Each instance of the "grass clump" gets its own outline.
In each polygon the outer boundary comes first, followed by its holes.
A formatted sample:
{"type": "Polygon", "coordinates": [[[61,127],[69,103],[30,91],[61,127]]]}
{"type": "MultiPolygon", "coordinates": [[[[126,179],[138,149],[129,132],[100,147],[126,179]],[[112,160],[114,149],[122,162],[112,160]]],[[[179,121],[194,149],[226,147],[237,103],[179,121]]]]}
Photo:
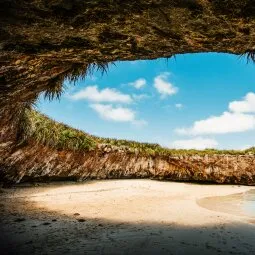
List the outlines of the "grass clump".
{"type": "MultiPolygon", "coordinates": [[[[104,62],[100,62],[96,61],[98,62],[88,63],[75,63],[55,75],[52,75],[52,78],[48,81],[48,85],[46,90],[44,92],[44,97],[50,101],[54,99],[58,99],[58,101],[66,89],[64,81],[67,80],[72,83],[74,84],[80,79],[85,79],[85,78],[88,74],[92,74],[93,72],[97,71],[101,72],[102,75],[107,72],[110,64],[115,64],[113,63],[104,62]]],[[[50,66],[47,67],[50,68],[50,66]]]]}
{"type": "Polygon", "coordinates": [[[56,122],[52,120],[46,116],[34,110],[26,109],[21,125],[21,141],[25,141],[32,138],[34,140],[39,143],[59,149],[82,150],[91,150],[95,148],[96,144],[93,138],[87,134],[79,130],[74,129],[64,124],[56,122]]]}
{"type": "Polygon", "coordinates": [[[198,155],[202,156],[207,155],[255,155],[255,147],[245,150],[226,150],[208,149],[202,150],[188,149],[190,150],[182,149],[177,149],[165,148],[155,143],[142,143],[140,142],[121,139],[105,138],[90,135],[84,132],[70,127],[62,123],[59,123],[36,111],[31,109],[26,109],[20,125],[20,139],[22,143],[30,139],[32,139],[39,143],[59,149],[64,149],[84,151],[92,150],[96,149],[100,145],[105,145],[111,147],[122,149],[130,153],[135,153],[142,156],[187,156],[198,155]]]}
{"type": "Polygon", "coordinates": [[[141,154],[146,155],[154,156],[158,155],[163,156],[181,156],[188,155],[186,156],[198,155],[202,156],[207,155],[241,155],[254,154],[255,156],[255,147],[245,150],[227,150],[207,149],[203,150],[189,149],[177,149],[167,148],[163,147],[158,144],[154,143],[143,143],[134,141],[126,140],[122,140],[110,138],[93,137],[99,143],[109,144],[110,145],[119,147],[123,146],[129,148],[129,151],[132,152],[141,154]]]}

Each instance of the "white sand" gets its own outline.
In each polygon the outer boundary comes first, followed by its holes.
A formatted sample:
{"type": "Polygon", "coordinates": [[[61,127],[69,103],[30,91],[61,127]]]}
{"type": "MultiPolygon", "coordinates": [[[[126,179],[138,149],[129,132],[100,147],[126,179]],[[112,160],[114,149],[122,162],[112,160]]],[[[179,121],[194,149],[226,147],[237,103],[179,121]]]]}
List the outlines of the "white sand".
{"type": "Polygon", "coordinates": [[[148,180],[118,180],[116,181],[99,181],[84,185],[76,185],[57,188],[48,190],[31,197],[31,200],[37,202],[37,206],[46,208],[53,211],[57,211],[64,214],[71,215],[75,213],[79,213],[81,217],[92,219],[96,218],[135,223],[140,222],[163,223],[170,223],[175,222],[179,224],[193,226],[218,222],[219,214],[226,221],[234,219],[239,220],[244,220],[239,217],[235,217],[229,214],[218,213],[201,208],[196,201],[201,198],[213,196],[223,196],[246,191],[251,188],[242,186],[242,187],[226,185],[203,185],[167,182],[163,182],[148,180]]]}
{"type": "MultiPolygon", "coordinates": [[[[8,205],[4,215],[7,223],[11,221],[5,214],[11,210],[17,210],[15,217],[25,217],[25,222],[6,225],[2,225],[6,234],[5,240],[18,246],[22,254],[29,253],[38,254],[42,251],[47,254],[104,254],[255,254],[255,218],[243,216],[231,211],[228,214],[226,209],[221,211],[218,206],[217,211],[205,209],[199,205],[202,198],[213,196],[224,196],[247,191],[251,187],[228,185],[204,185],[154,181],[150,180],[111,180],[107,181],[95,181],[82,184],[41,187],[18,190],[12,193],[4,194],[5,199],[9,198],[8,205]],[[18,229],[21,223],[24,230],[22,234],[13,234],[14,229],[18,229]],[[15,206],[10,207],[10,199],[18,201],[15,206]],[[32,223],[35,227],[31,231],[32,223]],[[26,244],[30,239],[32,243],[26,244]],[[52,218],[57,221],[52,223],[52,218]]],[[[213,208],[212,199],[209,208],[213,208]]],[[[12,244],[13,252],[17,252],[12,244]]]]}

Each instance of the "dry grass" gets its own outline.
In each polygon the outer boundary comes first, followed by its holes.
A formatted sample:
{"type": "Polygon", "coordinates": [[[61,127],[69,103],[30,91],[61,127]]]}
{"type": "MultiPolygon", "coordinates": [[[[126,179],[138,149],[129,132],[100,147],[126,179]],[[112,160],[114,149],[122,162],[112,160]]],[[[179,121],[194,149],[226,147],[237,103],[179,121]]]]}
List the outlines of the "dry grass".
{"type": "Polygon", "coordinates": [[[90,135],[83,131],[72,128],[64,124],[57,122],[34,110],[26,109],[25,113],[21,122],[20,139],[21,143],[25,142],[31,139],[39,143],[59,149],[86,151],[96,149],[97,145],[103,144],[124,149],[131,153],[136,153],[142,155],[146,155],[155,156],[159,155],[163,156],[194,155],[215,155],[219,154],[238,155],[255,154],[255,147],[243,151],[235,150],[218,150],[214,149],[198,150],[191,149],[189,150],[163,148],[159,144],[147,143],[142,143],[134,141],[114,139],[110,138],[103,138],[90,135]]]}
{"type": "Polygon", "coordinates": [[[67,80],[75,84],[79,79],[85,79],[85,78],[88,74],[92,74],[95,71],[99,71],[103,74],[107,72],[108,68],[111,63],[101,62],[96,62],[88,64],[81,63],[83,64],[75,63],[72,66],[72,67],[65,70],[49,81],[46,91],[44,91],[44,95],[45,99],[47,99],[51,101],[54,99],[58,99],[59,100],[61,96],[64,92],[66,88],[64,84],[65,84],[64,81],[67,80]]]}
{"type": "Polygon", "coordinates": [[[36,111],[27,109],[25,112],[21,125],[21,142],[24,142],[30,139],[32,139],[39,143],[59,149],[80,150],[91,150],[95,148],[96,144],[93,138],[87,134],[79,130],[73,129],[68,126],[54,121],[42,114],[36,111]]]}

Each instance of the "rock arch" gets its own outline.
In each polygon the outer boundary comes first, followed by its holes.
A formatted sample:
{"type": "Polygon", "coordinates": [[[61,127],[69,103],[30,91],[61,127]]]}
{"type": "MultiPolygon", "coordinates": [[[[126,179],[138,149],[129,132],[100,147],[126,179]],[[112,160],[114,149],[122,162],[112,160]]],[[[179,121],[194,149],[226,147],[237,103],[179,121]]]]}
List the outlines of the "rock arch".
{"type": "MultiPolygon", "coordinates": [[[[19,157],[12,160],[17,163],[11,163],[10,159],[19,149],[17,140],[20,134],[20,122],[26,108],[32,104],[41,92],[46,92],[50,97],[61,94],[63,80],[67,78],[74,80],[95,68],[99,68],[104,71],[109,62],[120,60],[155,59],[161,57],[169,58],[177,54],[204,52],[223,52],[241,55],[247,55],[248,59],[255,60],[255,5],[253,0],[245,0],[241,1],[229,0],[134,0],[127,1],[97,0],[82,1],[78,0],[35,0],[31,1],[21,0],[2,0],[0,10],[0,110],[0,171],[6,173],[12,172],[14,177],[17,171],[15,180],[19,179],[20,174],[29,171],[19,165],[19,157]]],[[[254,171],[248,169],[249,173],[249,181],[242,181],[246,183],[254,183],[255,177],[254,171]]],[[[254,170],[254,161],[252,157],[251,162],[254,170]]],[[[41,160],[34,156],[32,160],[41,160]]],[[[24,157],[24,150],[20,158],[24,157]]],[[[242,179],[238,177],[237,183],[242,179]]]]}

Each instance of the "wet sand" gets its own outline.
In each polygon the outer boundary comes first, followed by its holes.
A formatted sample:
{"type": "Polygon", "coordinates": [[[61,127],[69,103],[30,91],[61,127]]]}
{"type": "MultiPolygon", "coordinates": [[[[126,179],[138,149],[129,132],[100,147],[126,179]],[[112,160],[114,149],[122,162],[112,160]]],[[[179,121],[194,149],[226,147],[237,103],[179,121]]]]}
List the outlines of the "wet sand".
{"type": "Polygon", "coordinates": [[[233,194],[225,196],[218,196],[206,197],[198,200],[197,202],[200,206],[214,211],[223,212],[234,215],[242,216],[247,217],[252,219],[255,218],[255,189],[251,189],[247,191],[242,193],[233,194]]]}
{"type": "Polygon", "coordinates": [[[96,181],[77,184],[63,183],[44,185],[37,187],[20,187],[13,189],[2,189],[0,195],[0,225],[1,229],[0,240],[1,254],[206,254],[255,254],[255,218],[245,213],[241,214],[234,209],[239,207],[230,203],[220,204],[220,196],[235,196],[251,189],[251,187],[228,185],[205,185],[144,180],[112,180],[108,181],[96,181]]]}

